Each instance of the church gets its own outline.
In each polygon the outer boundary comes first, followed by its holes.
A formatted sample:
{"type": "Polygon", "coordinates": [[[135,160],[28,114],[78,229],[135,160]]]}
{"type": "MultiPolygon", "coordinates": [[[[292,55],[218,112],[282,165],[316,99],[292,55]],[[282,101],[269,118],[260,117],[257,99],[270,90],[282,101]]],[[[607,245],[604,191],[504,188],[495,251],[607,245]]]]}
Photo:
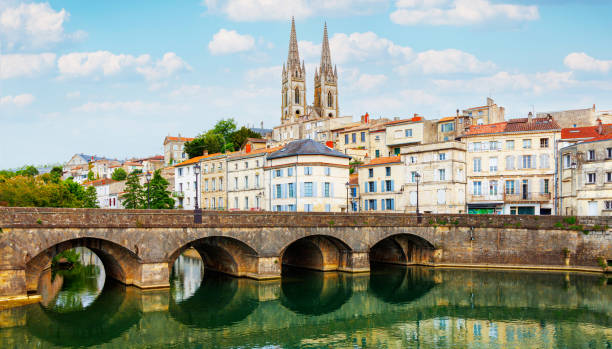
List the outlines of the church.
{"type": "Polygon", "coordinates": [[[297,37],[294,18],[292,18],[287,62],[283,64],[281,92],[281,125],[274,128],[272,139],[275,144],[285,144],[293,140],[306,139],[311,139],[321,142],[333,141],[332,130],[344,127],[353,121],[351,116],[340,117],[338,91],[338,75],[337,68],[332,63],[327,30],[327,25],[324,26],[320,63],[314,73],[314,100],[312,106],[307,103],[306,69],[304,62],[300,60],[297,37]]]}

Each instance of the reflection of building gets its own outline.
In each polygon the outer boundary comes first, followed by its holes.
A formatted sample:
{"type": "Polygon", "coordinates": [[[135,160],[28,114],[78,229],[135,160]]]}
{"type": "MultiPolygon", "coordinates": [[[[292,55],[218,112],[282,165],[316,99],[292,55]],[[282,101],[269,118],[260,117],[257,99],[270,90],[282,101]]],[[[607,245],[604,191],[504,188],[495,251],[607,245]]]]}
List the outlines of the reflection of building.
{"type": "Polygon", "coordinates": [[[349,176],[349,163],[350,157],[312,140],[308,139],[291,142],[282,149],[268,155],[266,168],[267,194],[269,198],[268,210],[281,211],[316,211],[339,212],[346,208],[346,186],[349,176]]]}
{"type": "Polygon", "coordinates": [[[560,127],[552,117],[540,118],[532,118],[531,113],[528,118],[516,119],[488,125],[472,126],[465,136],[467,144],[467,204],[470,213],[528,214],[549,215],[553,213],[553,195],[555,168],[555,148],[560,136],[560,127]]]}

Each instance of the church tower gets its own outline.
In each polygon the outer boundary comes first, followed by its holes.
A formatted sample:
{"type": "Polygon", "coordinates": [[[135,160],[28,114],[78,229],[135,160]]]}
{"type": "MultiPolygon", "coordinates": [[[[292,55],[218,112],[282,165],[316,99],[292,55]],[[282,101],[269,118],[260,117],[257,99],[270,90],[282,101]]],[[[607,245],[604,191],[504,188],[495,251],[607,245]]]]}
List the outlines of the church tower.
{"type": "Polygon", "coordinates": [[[336,67],[332,67],[327,28],[325,23],[324,30],[320,67],[315,71],[314,82],[314,108],[321,117],[339,117],[338,94],[338,86],[337,82],[338,78],[336,67]]]}
{"type": "Polygon", "coordinates": [[[281,124],[285,124],[293,122],[305,114],[306,110],[306,86],[305,79],[306,75],[304,62],[300,62],[294,17],[292,19],[288,56],[286,64],[283,64],[282,79],[282,104],[281,109],[282,113],[281,120],[281,124]]]}

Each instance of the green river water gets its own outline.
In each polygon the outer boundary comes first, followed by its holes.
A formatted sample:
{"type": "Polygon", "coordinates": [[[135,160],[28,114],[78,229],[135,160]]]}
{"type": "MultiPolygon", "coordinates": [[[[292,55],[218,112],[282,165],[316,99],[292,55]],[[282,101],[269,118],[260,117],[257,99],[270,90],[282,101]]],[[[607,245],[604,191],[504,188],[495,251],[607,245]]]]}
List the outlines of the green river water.
{"type": "Polygon", "coordinates": [[[358,275],[332,272],[324,273],[288,269],[279,281],[260,282],[205,272],[201,259],[182,255],[173,266],[171,290],[144,291],[105,279],[104,268],[98,259],[87,250],[80,250],[84,267],[43,275],[40,284],[42,303],[0,310],[0,348],[45,348],[68,347],[125,348],[603,348],[612,349],[612,281],[601,275],[587,274],[452,269],[435,269],[422,267],[374,266],[370,274],[358,275]]]}

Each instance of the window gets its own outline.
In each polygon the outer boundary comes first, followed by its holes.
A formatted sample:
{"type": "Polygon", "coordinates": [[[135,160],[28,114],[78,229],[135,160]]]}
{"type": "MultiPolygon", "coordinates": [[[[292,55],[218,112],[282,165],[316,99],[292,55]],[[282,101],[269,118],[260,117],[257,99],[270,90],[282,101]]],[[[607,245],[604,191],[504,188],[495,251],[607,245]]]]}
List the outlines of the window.
{"type": "Polygon", "coordinates": [[[505,183],[505,193],[508,194],[515,194],[515,181],[513,180],[507,180],[505,183]]]}
{"type": "Polygon", "coordinates": [[[441,125],[441,131],[444,132],[449,132],[454,130],[454,124],[452,123],[446,123],[441,125]]]}
{"type": "Polygon", "coordinates": [[[376,186],[374,181],[369,181],[371,182],[367,182],[368,188],[367,186],[368,192],[376,192],[376,186]]]}
{"type": "Polygon", "coordinates": [[[612,159],[612,148],[607,148],[606,153],[607,151],[607,157],[608,159],[612,159]]]}
{"type": "Polygon", "coordinates": [[[308,166],[306,167],[304,167],[304,175],[312,175],[312,167],[308,166]]]}
{"type": "Polygon", "coordinates": [[[282,185],[280,184],[276,184],[275,187],[275,198],[279,199],[282,198],[282,185]]]}
{"type": "Polygon", "coordinates": [[[178,175],[181,176],[183,175],[183,170],[182,172],[183,168],[178,168],[178,175]]]}
{"type": "Polygon", "coordinates": [[[438,169],[438,176],[440,181],[444,181],[446,180],[445,175],[445,169],[438,169]]]}
{"type": "Polygon", "coordinates": [[[547,194],[550,193],[549,183],[549,179],[543,179],[542,182],[542,193],[543,193],[547,194]]]}
{"type": "Polygon", "coordinates": [[[211,181],[212,191],[216,191],[216,180],[213,178],[211,181]]]}
{"type": "Polygon", "coordinates": [[[489,195],[490,195],[494,196],[498,194],[498,186],[497,181],[490,181],[489,184],[489,195]]]}
{"type": "Polygon", "coordinates": [[[565,154],[567,155],[563,155],[563,164],[564,168],[570,168],[571,166],[571,158],[569,154],[565,154]]]}
{"type": "Polygon", "coordinates": [[[238,168],[238,163],[233,164],[236,166],[234,166],[236,171],[238,168]]]}
{"type": "Polygon", "coordinates": [[[369,168],[371,169],[368,169],[368,177],[371,178],[372,178],[374,173],[373,168],[369,168]]]}
{"type": "Polygon", "coordinates": [[[298,88],[296,87],[294,92],[295,100],[295,104],[299,104],[300,102],[300,93],[298,88]]]}
{"type": "Polygon", "coordinates": [[[482,151],[482,143],[480,142],[476,142],[472,143],[473,146],[472,147],[474,152],[477,152],[482,151]]]}
{"type": "Polygon", "coordinates": [[[382,210],[394,210],[394,199],[383,199],[385,200],[381,200],[382,205],[382,210]]]}
{"type": "Polygon", "coordinates": [[[324,185],[324,197],[330,197],[330,184],[329,182],[325,182],[324,185]]]}
{"type": "Polygon", "coordinates": [[[235,197],[234,200],[234,207],[235,209],[239,209],[239,203],[238,199],[239,201],[238,197],[235,197]]]}
{"type": "Polygon", "coordinates": [[[438,155],[438,159],[439,161],[443,161],[446,160],[446,154],[444,153],[439,153],[438,155]]]}
{"type": "Polygon", "coordinates": [[[236,177],[234,177],[234,183],[235,181],[234,189],[237,190],[238,188],[238,178],[236,177]]]}
{"type": "Polygon", "coordinates": [[[523,142],[523,149],[527,149],[531,148],[531,140],[529,139],[524,139],[523,142]]]}
{"type": "Polygon", "coordinates": [[[345,134],[345,144],[348,144],[349,142],[349,135],[347,134],[345,134]]]}
{"type": "MultiPolygon", "coordinates": [[[[605,204],[605,210],[612,210],[612,201],[606,201],[604,202],[605,204]]],[[[610,264],[609,261],[608,264],[610,264]]]]}
{"type": "Polygon", "coordinates": [[[356,197],[357,195],[357,188],[353,186],[353,187],[350,188],[350,191],[351,197],[356,197]]]}
{"type": "Polygon", "coordinates": [[[330,171],[331,173],[330,167],[325,167],[325,170],[324,171],[326,176],[330,176],[330,171]]]}
{"type": "Polygon", "coordinates": [[[501,142],[495,141],[490,141],[489,144],[489,150],[501,150],[501,142]]]}
{"type": "Polygon", "coordinates": [[[304,207],[304,212],[311,212],[312,210],[312,204],[305,204],[304,207]]]}
{"type": "Polygon", "coordinates": [[[246,170],[247,168],[248,170],[249,166],[248,162],[245,162],[244,164],[246,170]]]}
{"type": "Polygon", "coordinates": [[[328,92],[328,107],[333,107],[333,97],[331,92],[332,91],[328,92]]]}
{"type": "Polygon", "coordinates": [[[405,137],[412,137],[413,134],[412,129],[406,129],[405,132],[405,137]]]}
{"type": "Polygon", "coordinates": [[[506,143],[506,149],[509,150],[514,150],[514,140],[507,140],[506,143]]]}
{"type": "Polygon", "coordinates": [[[373,199],[370,199],[365,201],[365,209],[368,210],[376,210],[377,208],[377,200],[373,199]]]}
{"type": "Polygon", "coordinates": [[[393,181],[391,180],[386,180],[385,183],[385,190],[386,192],[390,192],[394,190],[393,185],[393,181]]]}
{"type": "Polygon", "coordinates": [[[289,204],[288,207],[288,211],[290,211],[295,212],[296,210],[296,206],[293,204],[289,204]]]}
{"type": "Polygon", "coordinates": [[[244,185],[245,189],[248,189],[249,187],[249,182],[248,178],[249,180],[248,176],[245,176],[244,179],[244,185]]]}
{"type": "Polygon", "coordinates": [[[293,177],[293,168],[287,168],[287,176],[291,177],[292,175],[293,177]]]}
{"type": "Polygon", "coordinates": [[[365,132],[361,132],[360,137],[361,135],[361,142],[365,142],[366,140],[366,134],[365,132]]]}
{"type": "Polygon", "coordinates": [[[378,150],[375,150],[375,157],[378,158],[380,157],[380,150],[376,149],[378,150]]]}
{"type": "Polygon", "coordinates": [[[506,156],[506,170],[513,170],[514,168],[514,156],[506,156]]]}
{"type": "Polygon", "coordinates": [[[207,180],[205,180],[205,191],[207,192],[209,189],[209,181],[207,180]]]}
{"type": "Polygon", "coordinates": [[[282,210],[282,206],[280,205],[275,205],[274,211],[281,212],[282,210]]]}
{"type": "Polygon", "coordinates": [[[179,183],[179,191],[182,192],[183,192],[183,183],[179,183]]]}
{"type": "Polygon", "coordinates": [[[416,182],[416,176],[417,172],[415,171],[411,171],[411,182],[414,183],[416,182]]]}
{"type": "Polygon", "coordinates": [[[356,143],[356,133],[352,133],[351,136],[352,143],[356,143]]]}
{"type": "Polygon", "coordinates": [[[473,195],[477,196],[482,195],[482,182],[478,181],[474,181],[476,182],[473,182],[473,195]]]}
{"type": "Polygon", "coordinates": [[[606,175],[606,182],[612,182],[612,172],[607,172],[606,175]]]}
{"type": "Polygon", "coordinates": [[[221,178],[219,178],[219,190],[223,190],[223,179],[221,178]]]}
{"type": "Polygon", "coordinates": [[[255,187],[258,188],[259,188],[260,185],[259,174],[256,174],[255,177],[255,187]]]}
{"type": "Polygon", "coordinates": [[[416,159],[416,157],[414,156],[410,156],[409,161],[412,165],[413,164],[417,162],[416,159]]]}
{"type": "MultiPolygon", "coordinates": [[[[255,167],[259,167],[259,160],[256,160],[255,163],[255,167]]],[[[222,167],[218,168],[221,169],[221,168],[222,167]]]]}
{"type": "Polygon", "coordinates": [[[391,176],[391,167],[385,167],[385,172],[386,176],[391,176]]]}
{"type": "Polygon", "coordinates": [[[295,184],[293,183],[288,183],[288,197],[293,198],[295,197],[295,184]]]}
{"type": "Polygon", "coordinates": [[[549,139],[547,138],[541,138],[540,141],[540,148],[548,148],[549,144],[549,139]]]}
{"type": "Polygon", "coordinates": [[[305,182],[304,185],[304,197],[313,197],[313,183],[311,182],[305,182]]]}
{"type": "Polygon", "coordinates": [[[247,210],[249,209],[249,198],[247,197],[244,198],[245,205],[244,207],[246,211],[247,210]]]}
{"type": "Polygon", "coordinates": [[[498,161],[497,157],[493,157],[489,158],[489,171],[492,172],[497,172],[498,170],[498,161]]]}
{"type": "Polygon", "coordinates": [[[587,176],[587,183],[590,184],[594,184],[596,181],[596,173],[588,173],[587,176]]]}
{"type": "Polygon", "coordinates": [[[535,166],[533,167],[531,166],[536,164],[532,163],[532,156],[530,155],[525,155],[523,156],[522,157],[522,169],[527,169],[534,168],[535,166]]]}
{"type": "Polygon", "coordinates": [[[549,158],[548,154],[541,154],[540,157],[540,168],[549,168],[550,166],[549,162],[549,158]]]}
{"type": "Polygon", "coordinates": [[[275,172],[275,177],[282,177],[282,170],[280,169],[276,169],[275,172]]]}
{"type": "Polygon", "coordinates": [[[590,161],[595,160],[595,150],[588,150],[587,157],[588,160],[590,161]]]}
{"type": "Polygon", "coordinates": [[[481,164],[481,158],[474,158],[473,161],[473,172],[480,172],[482,171],[481,164]]]}

